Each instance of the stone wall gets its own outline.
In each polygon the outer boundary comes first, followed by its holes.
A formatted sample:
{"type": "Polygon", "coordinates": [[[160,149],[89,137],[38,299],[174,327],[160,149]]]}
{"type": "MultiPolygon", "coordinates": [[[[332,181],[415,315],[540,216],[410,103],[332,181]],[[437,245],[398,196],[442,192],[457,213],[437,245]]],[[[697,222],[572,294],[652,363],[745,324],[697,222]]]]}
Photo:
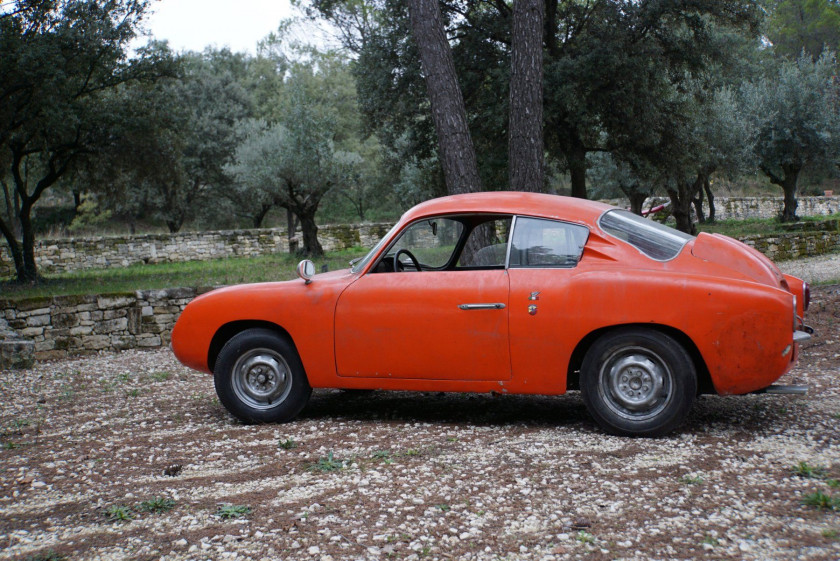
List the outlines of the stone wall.
{"type": "MultiPolygon", "coordinates": [[[[205,232],[191,232],[172,234],[151,234],[131,236],[52,239],[39,240],[36,244],[36,259],[41,273],[57,273],[81,270],[121,267],[142,263],[160,263],[205,260],[229,257],[248,257],[289,252],[290,248],[286,230],[280,228],[205,232]]],[[[373,247],[392,225],[375,223],[358,225],[330,225],[319,227],[319,240],[326,251],[349,248],[354,246],[373,247]]],[[[0,248],[0,279],[13,276],[14,267],[6,245],[2,244],[0,248]]],[[[293,248],[300,243],[295,237],[292,241],[293,248]]]]}
{"type": "MultiPolygon", "coordinates": [[[[178,316],[189,301],[211,288],[176,288],[161,290],[151,290],[120,294],[46,297],[16,300],[0,299],[0,369],[31,365],[31,357],[41,360],[58,358],[103,350],[112,351],[143,347],[151,348],[168,345],[172,329],[178,316]]],[[[840,232],[835,221],[833,231],[795,232],[771,236],[749,236],[741,239],[776,261],[832,251],[840,251],[840,232]]]]}
{"type": "Polygon", "coordinates": [[[212,288],[177,288],[173,289],[141,291],[121,294],[43,297],[18,300],[0,300],[0,317],[11,331],[5,335],[8,342],[21,339],[32,341],[35,359],[51,359],[103,350],[113,351],[131,348],[156,347],[168,345],[176,319],[189,301],[212,288]]]}
{"type": "MultiPolygon", "coordinates": [[[[36,259],[42,273],[55,273],[98,268],[121,267],[142,263],[180,262],[231,257],[244,257],[290,252],[286,229],[263,229],[108,237],[50,239],[38,240],[36,247],[36,259]]],[[[357,225],[327,225],[319,228],[319,239],[325,250],[345,249],[356,246],[371,247],[387,232],[392,224],[377,223],[357,225]]],[[[783,202],[781,198],[731,198],[717,197],[716,206],[718,219],[771,218],[780,212],[783,202]]],[[[803,216],[826,215],[840,212],[840,197],[801,197],[799,201],[799,214],[803,216]]],[[[0,244],[0,279],[13,276],[14,267],[5,244],[0,244]]],[[[610,201],[619,206],[628,206],[625,200],[610,201]]],[[[301,243],[296,237],[291,244],[295,247],[301,243]]]]}

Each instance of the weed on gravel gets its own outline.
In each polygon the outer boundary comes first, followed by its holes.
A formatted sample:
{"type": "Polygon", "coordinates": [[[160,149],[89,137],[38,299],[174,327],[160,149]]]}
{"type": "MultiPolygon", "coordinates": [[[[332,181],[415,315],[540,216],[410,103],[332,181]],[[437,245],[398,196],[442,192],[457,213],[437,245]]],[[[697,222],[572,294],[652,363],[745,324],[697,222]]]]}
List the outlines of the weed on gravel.
{"type": "Polygon", "coordinates": [[[121,522],[128,521],[133,519],[133,515],[130,507],[122,505],[112,505],[105,510],[105,515],[111,522],[121,522]]]}
{"type": "Polygon", "coordinates": [[[793,473],[798,476],[804,478],[817,479],[821,479],[826,476],[827,471],[825,467],[819,466],[812,466],[804,461],[800,461],[797,465],[792,468],[793,473]]]}
{"type": "Polygon", "coordinates": [[[805,494],[802,499],[802,503],[807,506],[811,506],[816,508],[819,510],[840,510],[840,497],[834,497],[817,490],[816,492],[805,494]]]}
{"type": "Polygon", "coordinates": [[[215,515],[223,519],[234,519],[245,518],[250,514],[252,510],[249,506],[239,505],[225,504],[227,505],[220,505],[216,511],[215,515]]]}
{"type": "Polygon", "coordinates": [[[176,501],[170,498],[156,497],[155,498],[141,502],[138,507],[138,509],[144,512],[157,513],[162,513],[173,509],[176,505],[176,501]]]}

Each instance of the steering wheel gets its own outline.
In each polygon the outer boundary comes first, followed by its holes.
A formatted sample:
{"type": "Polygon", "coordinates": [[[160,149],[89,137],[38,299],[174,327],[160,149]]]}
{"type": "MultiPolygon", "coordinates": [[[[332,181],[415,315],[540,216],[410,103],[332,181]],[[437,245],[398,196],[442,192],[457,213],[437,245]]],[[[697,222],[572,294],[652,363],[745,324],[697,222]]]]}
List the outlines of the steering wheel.
{"type": "Polygon", "coordinates": [[[402,249],[398,250],[394,256],[394,271],[398,273],[401,269],[402,264],[399,259],[400,255],[404,254],[407,255],[418,272],[422,270],[421,266],[419,262],[415,256],[407,249],[402,249]]]}

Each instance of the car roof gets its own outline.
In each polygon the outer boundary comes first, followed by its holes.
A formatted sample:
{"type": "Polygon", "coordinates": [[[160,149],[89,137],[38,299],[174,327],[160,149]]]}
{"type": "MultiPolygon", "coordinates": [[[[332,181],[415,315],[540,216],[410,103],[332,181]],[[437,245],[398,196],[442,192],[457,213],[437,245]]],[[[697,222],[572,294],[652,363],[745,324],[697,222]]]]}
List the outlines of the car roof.
{"type": "Polygon", "coordinates": [[[403,215],[402,220],[408,222],[425,217],[444,214],[475,213],[504,214],[514,214],[548,218],[581,223],[594,224],[599,216],[608,210],[616,208],[606,204],[583,199],[538,193],[520,192],[483,192],[455,195],[429,200],[412,208],[403,215]]]}

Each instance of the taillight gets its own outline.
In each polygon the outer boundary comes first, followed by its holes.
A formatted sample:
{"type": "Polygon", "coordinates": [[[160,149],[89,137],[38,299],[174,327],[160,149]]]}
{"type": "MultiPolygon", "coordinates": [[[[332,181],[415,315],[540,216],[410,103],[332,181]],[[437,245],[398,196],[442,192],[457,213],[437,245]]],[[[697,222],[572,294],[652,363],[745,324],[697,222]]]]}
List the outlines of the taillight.
{"type": "Polygon", "coordinates": [[[806,281],[803,285],[803,311],[807,311],[809,307],[811,294],[810,293],[810,286],[806,281]]]}

